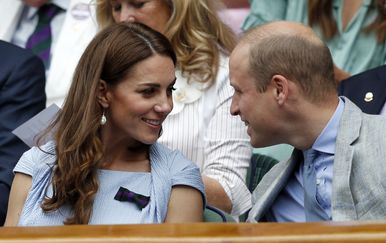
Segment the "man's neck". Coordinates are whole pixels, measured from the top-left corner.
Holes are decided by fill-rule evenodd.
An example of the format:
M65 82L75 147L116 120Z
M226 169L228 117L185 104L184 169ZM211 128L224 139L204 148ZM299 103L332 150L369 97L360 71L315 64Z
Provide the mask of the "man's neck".
M297 109L296 113L294 115L293 121L289 122L287 127L288 139L287 143L293 146L298 149L302 150L309 149L313 144L322 131L324 129L336 110L340 99L336 96L330 99L326 102L317 104L308 102L301 102Z

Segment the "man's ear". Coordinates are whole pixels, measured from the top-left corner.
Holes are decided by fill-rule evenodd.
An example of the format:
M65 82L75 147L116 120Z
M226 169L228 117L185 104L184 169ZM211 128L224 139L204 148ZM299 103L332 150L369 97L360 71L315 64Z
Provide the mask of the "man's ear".
M109 88L108 90L108 85L104 80L100 80L98 86L98 90L97 99L100 105L104 108L108 108L109 106L109 99L108 94Z
M274 91L274 95L276 100L279 105L283 105L287 98L288 98L289 90L289 80L283 76L281 75L274 75L271 80L271 84L273 87Z

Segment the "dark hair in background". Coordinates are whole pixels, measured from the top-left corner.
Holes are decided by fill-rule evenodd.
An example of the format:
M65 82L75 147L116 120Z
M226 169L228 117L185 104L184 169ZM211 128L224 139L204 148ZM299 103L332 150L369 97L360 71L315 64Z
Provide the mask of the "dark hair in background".
M321 30L324 37L328 40L334 37L338 32L336 20L334 19L332 11L333 5L333 0L308 0L308 22L311 27L319 26ZM376 34L378 43L382 43L386 38L386 10L385 6L386 2L383 0L372 0L372 11L377 11L378 14L375 20L369 25L363 28L364 33L375 32Z
M52 182L53 188L53 196L44 200L42 204L42 209L47 212L54 211L66 204L72 207L73 215L66 219L65 224L87 224L91 216L93 201L99 186L97 175L100 160L103 156L103 147L100 137L100 120L103 110L97 100L98 88L101 79L111 85L117 84L130 75L132 68L140 62L155 55L161 55L169 57L176 63L176 56L167 38L161 34L144 25L136 23L122 23L111 25L97 34L85 50L77 66L70 89L62 110L54 121L50 128L55 128L54 137L56 144L56 163L54 167Z

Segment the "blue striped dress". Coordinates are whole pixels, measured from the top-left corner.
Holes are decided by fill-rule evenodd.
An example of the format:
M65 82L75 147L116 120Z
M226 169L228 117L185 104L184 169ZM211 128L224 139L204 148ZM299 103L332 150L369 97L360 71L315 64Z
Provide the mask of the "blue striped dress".
M99 189L95 196L92 213L89 224L125 224L148 223L163 223L166 217L168 204L173 185L184 185L192 187L200 191L205 204L205 198L204 187L198 167L192 162L188 160L178 151L172 151L165 147L156 143L150 147L151 172L135 172L104 170L98 169ZM65 205L53 212L48 213L43 211L40 206L44 198L52 196L52 187L51 180L54 162L56 158L55 153L55 142L49 142L40 148L34 147L23 154L13 172L23 173L32 176L32 185L19 220L19 226L38 226L63 225L64 220L71 215L72 211L70 205ZM114 197L120 187L124 187L134 192L150 197L150 201L148 205L141 210L134 203L117 201Z

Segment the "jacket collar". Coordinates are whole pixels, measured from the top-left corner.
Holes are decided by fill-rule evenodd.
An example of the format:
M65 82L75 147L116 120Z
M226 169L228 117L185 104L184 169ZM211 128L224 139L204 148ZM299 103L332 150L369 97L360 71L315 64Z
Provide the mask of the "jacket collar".
M336 150L334 160L333 176L332 209L332 218L336 221L357 219L357 215L354 200L351 191L346 189L350 188L350 178L352 167L352 163L354 152L353 144L359 137L360 131L362 124L362 116L363 114L360 109L344 96L345 106L340 123L336 143Z

